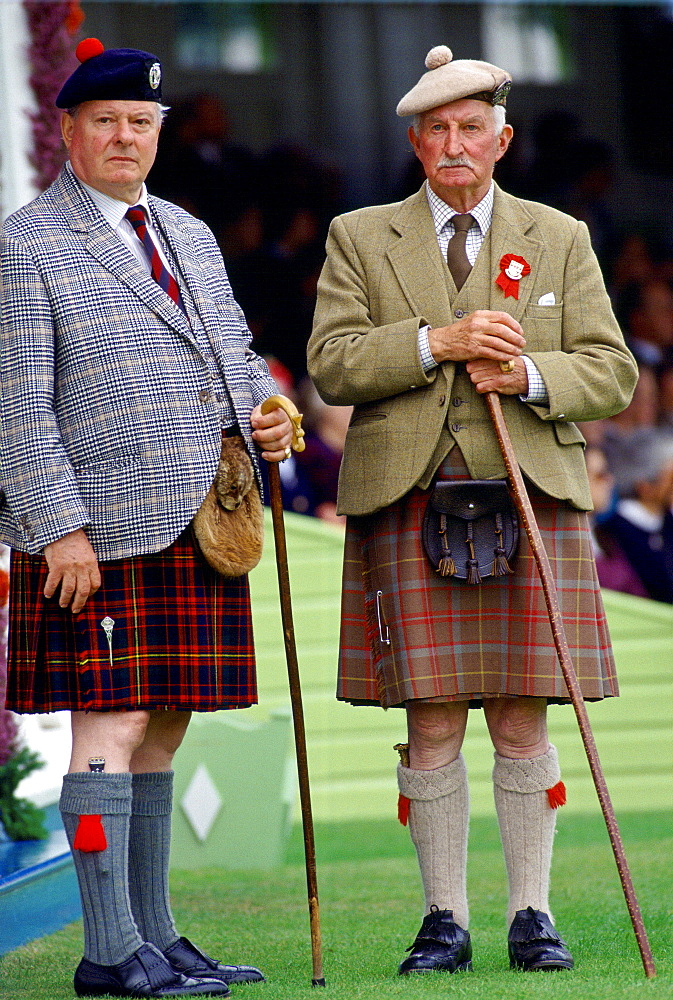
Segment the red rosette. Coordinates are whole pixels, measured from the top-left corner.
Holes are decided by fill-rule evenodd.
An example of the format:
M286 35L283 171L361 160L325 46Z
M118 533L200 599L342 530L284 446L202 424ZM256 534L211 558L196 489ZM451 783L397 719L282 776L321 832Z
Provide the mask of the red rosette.
M519 295L519 281L530 273L531 267L524 258L514 254L508 253L501 258L500 263L500 273L496 279L496 284L503 290L505 298L509 296L518 299Z

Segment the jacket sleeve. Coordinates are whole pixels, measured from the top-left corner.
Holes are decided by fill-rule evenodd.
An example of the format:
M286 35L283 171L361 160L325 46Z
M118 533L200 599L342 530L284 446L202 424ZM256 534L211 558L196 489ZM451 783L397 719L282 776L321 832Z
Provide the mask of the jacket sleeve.
M308 347L308 371L324 401L336 405L357 405L401 394L432 382L436 376L436 369L427 374L423 370L418 345L418 330L427 323L423 317L413 317L378 327L372 319L369 282L376 279L368 273L343 219L339 217L332 221L326 245L327 258L318 283L318 295L313 331Z
M623 410L629 404L637 379L637 368L635 360L626 346L613 312L597 259L591 246L586 224L579 222L569 251L563 276L563 301L558 308L560 328L560 350L556 348L556 337L550 337L550 349L546 349L543 325L538 327L538 336L530 338L534 349L526 352L536 365L545 382L549 398L547 405L532 407L543 420L567 422L603 419ZM552 323L552 307L539 307L535 324L548 313ZM522 324L527 338L530 331L524 318Z
M55 342L51 303L45 286L34 262L22 247L12 240L3 237L0 264L1 319L0 328L1 347L0 390L1 402L0 481L8 503L20 526L29 552L35 553L62 536L89 523L89 516L78 490L74 469L66 454L54 408L54 400L59 388L55 381Z

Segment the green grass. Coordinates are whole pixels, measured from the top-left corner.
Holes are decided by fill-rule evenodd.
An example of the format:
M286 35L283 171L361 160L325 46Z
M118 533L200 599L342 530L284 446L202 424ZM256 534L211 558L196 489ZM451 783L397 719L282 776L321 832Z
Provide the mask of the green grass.
M658 978L646 981L603 821L599 815L560 814L555 852L552 903L556 920L574 955L577 969L570 973L511 973L506 964L505 877L495 820L476 818L471 829L469 882L475 972L452 977L439 974L412 980L396 977L396 968L421 921L420 883L408 833L391 821L317 824L316 835L326 991L312 989L305 875L300 832L294 831L285 865L269 873L173 872L172 877L174 907L181 930L214 955L261 965L270 980L265 984L234 987L233 996L263 1000L315 1000L320 996L343 1000L450 996L475 1000L660 1000L673 997L673 966L671 878L673 819L668 812L628 813L619 818L621 833L658 969ZM73 969L81 953L81 927L77 923L59 932L6 955L1 967L0 997L15 1000L71 1000Z

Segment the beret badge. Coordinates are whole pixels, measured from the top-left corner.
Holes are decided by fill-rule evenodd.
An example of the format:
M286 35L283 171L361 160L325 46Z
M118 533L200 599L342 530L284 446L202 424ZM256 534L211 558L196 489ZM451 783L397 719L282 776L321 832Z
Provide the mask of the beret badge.
M153 90L157 90L161 82L161 67L159 62L154 62L149 70L148 79L149 85Z

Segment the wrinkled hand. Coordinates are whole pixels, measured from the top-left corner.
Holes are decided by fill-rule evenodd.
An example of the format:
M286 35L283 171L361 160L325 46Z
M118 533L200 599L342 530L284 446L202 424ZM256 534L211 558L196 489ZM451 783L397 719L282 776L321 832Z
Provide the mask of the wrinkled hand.
M529 390L527 370L521 358L516 358L514 362L514 369L510 372L502 372L499 363L482 360L471 361L466 364L466 369L478 393L493 391L503 394L518 394L526 396Z
M250 419L253 430L252 436L262 451L262 457L269 462L280 462L286 458L286 449L292 445L292 423L283 409L277 408L264 415L259 405L253 409Z
M481 359L488 359L497 363L508 361L521 355L526 343L520 324L507 313L489 310L476 310L449 326L436 328L429 331L428 340L431 352L438 363L448 360L459 362Z
M77 529L45 547L44 555L49 571L44 590L44 597L52 598L60 583L59 605L63 608L70 606L74 615L82 610L89 596L94 595L102 583L96 555L83 529Z

